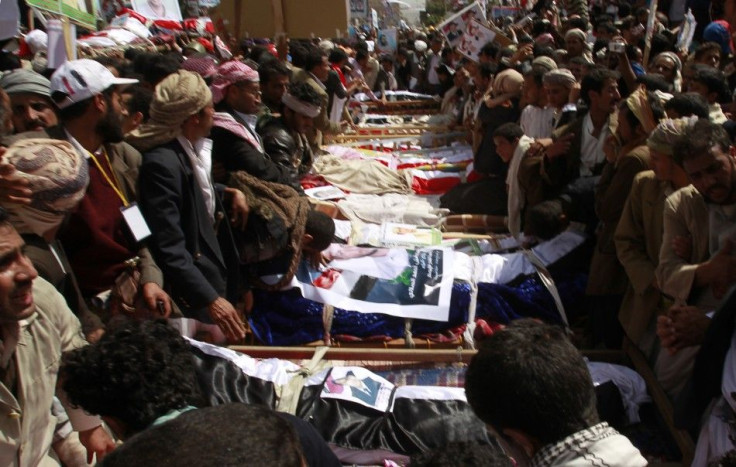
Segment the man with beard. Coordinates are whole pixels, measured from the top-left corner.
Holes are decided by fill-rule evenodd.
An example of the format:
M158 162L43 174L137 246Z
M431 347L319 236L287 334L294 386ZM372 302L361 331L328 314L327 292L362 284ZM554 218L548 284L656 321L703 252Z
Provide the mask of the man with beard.
M663 221L664 231L658 266L656 270L656 279L664 295L672 297L676 306L658 320L657 332L661 345L669 352L660 352L655 371L664 388L673 396L678 393L690 371L697 348L692 346L700 343L709 321L706 314L715 310L719 302L736 282L736 257L733 253L736 249L736 171L734 149L724 128L707 120L698 120L675 146L673 157L683 168L691 184L673 193L665 200Z
M28 131L39 131L58 124L58 119L52 102L50 98L49 81L43 76L30 70L18 69L4 74L0 80L0 85L10 97L13 124L17 133Z
M301 192L301 188L294 171L273 162L269 156L260 137L256 131L257 114L261 107L261 93L258 73L241 62L232 61L219 66L211 87L216 113L211 134L213 144L212 151L214 181L225 183L227 177L220 167L227 173L243 171L261 180L288 185Z
M672 194L665 203L664 236L657 276L663 291L678 300L701 304L710 311L714 309L727 290L736 280L736 259L729 253L736 248L736 215L732 212L736 206L736 174L734 150L727 133L721 126L705 120L698 120L675 147L674 158L684 169L692 185L683 188ZM689 260L682 259L673 243L674 238L690 238L690 255L685 255Z
M90 182L86 194L64 228L59 233L58 237L64 245L68 259L77 277L82 295L90 301L99 294L104 294L112 288L118 278L134 267L140 275L139 284L146 307L153 313L170 313L170 297L162 290L163 278L148 249L135 241L130 234L131 227L124 219L123 210L136 209L136 184L142 155L123 140L122 121L127 112L122 104L119 86L134 83L138 80L115 78L109 70L96 61L83 59L64 63L51 77L51 97L58 109L61 124L39 132L28 132L5 141L6 146L21 138L49 138L67 140L89 163ZM8 193L22 193L22 182L8 191L6 178L3 182L5 198L9 198ZM19 201L18 197L1 201Z
M273 117L262 122L259 126L258 131L262 138L265 151L273 161L300 175L306 174L311 167L313 160L313 154L307 138L306 133L313 125L313 119L319 114L321 101L319 95L307 83L298 83L290 86L289 92L282 96L282 107L278 118Z
M317 50L309 53L305 65L304 72L295 76L293 82L304 82L308 84L320 95L321 101L321 109L320 113L314 120L314 124L313 128L309 133L310 144L314 150L318 150L323 141L323 135L336 135L342 133L349 123L345 121L337 123L330 120L329 94L326 86L331 70L327 55L321 51Z

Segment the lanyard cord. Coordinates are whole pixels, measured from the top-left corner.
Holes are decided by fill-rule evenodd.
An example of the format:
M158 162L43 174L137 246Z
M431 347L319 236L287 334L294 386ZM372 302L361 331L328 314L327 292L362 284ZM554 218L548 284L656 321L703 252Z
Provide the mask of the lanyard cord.
M121 185L117 178L112 166L109 158L105 149L103 147L103 153L107 162L107 164L114 179L114 182L108 175L106 171L105 171L95 155L89 151L91 158L103 176L106 181L115 192L122 202L126 208L129 204L127 200L120 187Z

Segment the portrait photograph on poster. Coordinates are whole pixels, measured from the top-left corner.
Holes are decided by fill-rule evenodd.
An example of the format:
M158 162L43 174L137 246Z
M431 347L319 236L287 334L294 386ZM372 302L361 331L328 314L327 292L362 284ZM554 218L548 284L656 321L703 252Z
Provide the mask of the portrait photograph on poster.
M182 14L177 0L132 0L132 4L133 10L149 19L155 20L162 19L182 21Z
M485 22L485 15L484 11L478 2L475 2L454 15L450 17L438 26L439 30L445 35L450 46L455 47L460 43L464 34L474 35L475 31L475 22L481 22L481 24Z

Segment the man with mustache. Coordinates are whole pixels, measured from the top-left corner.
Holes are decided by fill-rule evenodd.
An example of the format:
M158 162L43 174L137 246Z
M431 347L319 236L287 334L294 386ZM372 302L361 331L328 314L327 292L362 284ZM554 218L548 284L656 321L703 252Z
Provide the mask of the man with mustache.
M80 323L67 306L63 298L52 285L40 278L24 251L24 242L10 222L6 211L0 208L0 403L6 416L0 417L0 465L59 465L49 455L57 419L51 413L50 409L56 389L57 370L62 353L86 345L81 333ZM114 444L102 427L100 418L84 414L82 410L66 408L74 428L80 432L80 439L87 448L89 459L96 453L99 459L114 448Z
M55 109L50 97L50 81L43 76L33 71L24 69L16 69L2 75L0 79L0 85L10 97L13 124L17 133L28 131L39 131L59 124Z
M672 396L678 393L691 368L697 348L692 346L700 343L708 322L705 314L715 310L719 302L736 281L736 180L736 151L722 126L702 119L690 128L675 146L673 159L684 168L691 184L675 192L666 199L664 209L664 232L656 278L662 292L673 299L676 305L667 316L660 317L657 330L661 343L670 352L661 352L655 370L662 385Z
M162 290L163 276L147 248L130 237L121 209L130 207L136 200L136 187L141 154L123 141L122 121L127 112L122 103L120 86L132 84L138 80L115 78L107 68L94 60L82 59L65 62L51 77L50 96L59 111L60 125L48 128L42 132L29 132L4 141L4 145L10 145L15 140L23 138L49 138L67 140L89 162L90 184L80 204L58 236L65 248L70 264L77 277L83 297L89 300L111 289L118 277L130 268L134 259L140 274L140 289L147 308L153 313L170 313L170 297ZM2 174L0 202L31 202L23 197L24 183Z

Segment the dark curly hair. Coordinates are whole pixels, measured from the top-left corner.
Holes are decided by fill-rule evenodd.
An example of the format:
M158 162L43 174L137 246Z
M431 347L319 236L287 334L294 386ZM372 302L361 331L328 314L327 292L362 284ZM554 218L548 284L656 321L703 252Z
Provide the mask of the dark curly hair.
M488 444L482 444L475 442L454 442L444 446L412 456L410 465L413 467L510 467L514 465L510 458L502 451L500 447Z
M200 395L196 378L193 357L189 345L183 337L163 320L130 322L106 333L98 343L69 352L64 355L59 373L63 388L72 404L94 414L116 418L126 425L126 436L146 429L158 418L175 409L180 409L190 405L200 405Z

